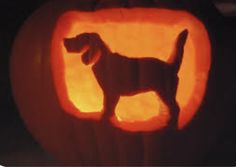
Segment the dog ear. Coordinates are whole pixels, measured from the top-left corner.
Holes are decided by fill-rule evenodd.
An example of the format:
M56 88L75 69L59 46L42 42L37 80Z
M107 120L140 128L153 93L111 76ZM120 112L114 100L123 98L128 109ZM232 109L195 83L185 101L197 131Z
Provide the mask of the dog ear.
M86 65L90 64L89 63L89 55L88 57L89 53L86 53L89 51L86 51L82 56L81 58L83 63Z
M89 65L92 61L96 53L97 49L96 47L90 46L90 48L84 53L83 53L82 57L82 61L85 65Z

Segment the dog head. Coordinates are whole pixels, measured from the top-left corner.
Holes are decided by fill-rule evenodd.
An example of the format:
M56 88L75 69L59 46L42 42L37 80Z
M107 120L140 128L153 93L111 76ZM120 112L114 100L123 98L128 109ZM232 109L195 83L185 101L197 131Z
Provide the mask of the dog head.
M103 43L99 35L95 33L83 33L76 36L77 37L69 38L65 38L64 41L64 45L68 52L74 52L79 53L83 52L82 56L82 60L84 64L88 65L89 64L93 64L99 59L100 51L102 44Z
M84 50L86 49L84 48L88 48L90 43L91 43L91 38L89 33L82 33L84 34L80 34L72 38L65 38L64 41L64 45L68 52L74 52L78 53Z

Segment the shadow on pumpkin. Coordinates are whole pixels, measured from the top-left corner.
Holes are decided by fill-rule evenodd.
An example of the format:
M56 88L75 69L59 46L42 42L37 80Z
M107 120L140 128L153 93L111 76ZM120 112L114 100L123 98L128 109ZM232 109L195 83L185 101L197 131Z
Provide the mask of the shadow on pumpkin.
M68 52L77 52L75 53L83 52L82 57L82 62L86 65L92 65L92 70L98 83L102 89L104 95L103 108L103 114L102 118L105 123L114 115L115 108L121 96L132 96L141 93L152 91L156 92L167 107L168 107L171 114L171 118L169 122L169 127L173 128L177 128L179 111L179 106L176 100L176 93L179 79L177 74L180 68L182 61L184 51L184 47L188 34L188 30L184 29L177 37L175 47L175 55L170 64L155 58L129 58L118 53L113 53L100 37L98 33L82 33L73 38L64 39L64 45Z

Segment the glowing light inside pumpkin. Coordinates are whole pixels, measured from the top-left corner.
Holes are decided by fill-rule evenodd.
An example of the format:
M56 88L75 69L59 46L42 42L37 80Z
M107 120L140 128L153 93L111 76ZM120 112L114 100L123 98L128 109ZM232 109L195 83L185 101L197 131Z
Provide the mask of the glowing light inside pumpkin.
M66 78L69 78L70 82L67 82L66 85L68 88L68 96L72 99L74 104L76 108L80 109L81 112L97 112L102 110L103 106L103 97L103 93L100 87L97 82L95 77L93 74L91 67L87 67L89 66L83 64L81 60L81 53L79 54L68 54L66 50L64 48L63 50L63 55L67 56L68 58L66 64L66 66L71 68L67 68L66 73ZM78 82L78 80L80 80L83 82Z
M81 33L88 32L95 32L99 34L104 42L108 45L112 52L116 52L129 57L154 57L162 60L168 62L174 52L175 41L178 35L182 30L188 28L189 34L185 47L185 51L181 68L178 74L180 79L176 98L181 110L179 117L179 127L181 128L191 120L201 103L204 93L210 65L210 46L208 36L203 25L197 19L185 12L160 9L107 9L94 12L66 12L59 20L56 27L52 43L52 64L55 82L60 101L64 109L70 113L81 118L100 118L103 106L103 93L94 76L90 66L84 65L81 60L81 54L68 53L63 44L63 39L76 36ZM133 96L121 97L115 111L116 116L113 120L117 119L115 124L123 129L137 131L143 130L147 131L161 128L166 124L169 118L167 107L160 108L162 101L152 92L145 92L145 93ZM155 124L152 120L158 117L162 119L154 126L149 123L148 128L140 125L145 125L149 121ZM127 125L130 121L133 124ZM138 106L132 108L129 106ZM122 121L124 126L120 124ZM139 123L135 124L136 120ZM94 115L95 111L97 115Z
M121 96L118 104L116 107L116 111L127 111L125 112L119 112L121 113L117 114L119 122L120 121L124 120L128 120L131 122L140 121L140 118L145 121L157 115L159 115L160 109L160 99L157 99L156 93L154 92L149 92L145 93L141 93L136 95L130 96ZM142 110L143 106L145 106L148 110L145 111L145 115L143 112L144 111L139 109L141 108ZM133 105L128 108L126 107L131 104ZM142 101L142 103L139 102Z

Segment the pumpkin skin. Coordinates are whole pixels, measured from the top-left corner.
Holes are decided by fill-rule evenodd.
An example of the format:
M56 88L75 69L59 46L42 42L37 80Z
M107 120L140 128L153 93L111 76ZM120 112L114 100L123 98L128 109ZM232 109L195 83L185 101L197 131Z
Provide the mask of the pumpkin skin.
M169 162L182 161L187 153L183 153L182 156L168 155L173 151L169 148L174 145L170 139L172 134L166 133L169 135L161 136L166 132L142 133L130 133L106 124L84 120L78 120L76 117L66 114L61 107L55 87L51 70L50 56L51 52L51 42L57 20L64 12L81 7L84 10L91 10L94 4L81 4L77 1L72 1L68 3L61 1L59 3L53 2L49 3L36 12L25 24L18 36L15 42L11 64L11 68L12 72L11 76L13 85L14 94L22 116L29 129L35 137L43 146L47 150L60 160L69 164L94 165L105 165L112 164L120 165L124 164L128 165L157 164L169 161ZM112 2L110 6L123 7L125 4ZM101 0L99 7L107 7L108 2ZM47 24L45 24L45 20L39 19L47 17ZM198 158L192 157L189 161L193 161ZM53 11L49 16L48 13L54 7ZM147 2L143 2L142 6L146 6ZM168 150L166 154L161 151ZM134 6L141 5L133 3Z

